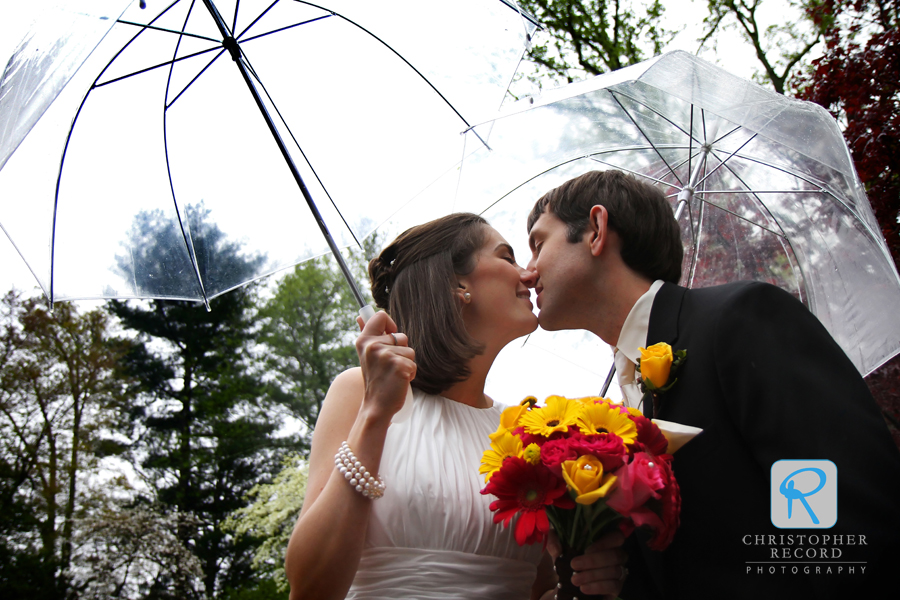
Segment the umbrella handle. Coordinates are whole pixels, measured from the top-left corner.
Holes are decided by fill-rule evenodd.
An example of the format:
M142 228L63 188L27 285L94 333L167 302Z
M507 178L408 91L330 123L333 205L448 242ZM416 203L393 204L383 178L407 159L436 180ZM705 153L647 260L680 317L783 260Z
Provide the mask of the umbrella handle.
M392 416L391 423L400 423L406 421L411 414L413 402L413 394L411 386L407 386L406 398L403 405L399 411ZM359 314L365 324L376 312L375 310L371 305L367 304L359 309Z

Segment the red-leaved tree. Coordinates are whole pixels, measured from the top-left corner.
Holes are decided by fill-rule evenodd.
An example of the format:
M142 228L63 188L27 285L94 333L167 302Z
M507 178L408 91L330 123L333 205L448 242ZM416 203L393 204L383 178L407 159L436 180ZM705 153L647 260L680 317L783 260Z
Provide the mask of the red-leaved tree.
M830 111L841 124L857 170L896 264L900 265L900 127L900 0L822 0L810 4L808 11L815 22L823 30L826 47L822 57L812 62L813 70L794 83L798 98L816 102ZM895 358L868 378L869 385L893 430L894 439L900 446L900 358Z

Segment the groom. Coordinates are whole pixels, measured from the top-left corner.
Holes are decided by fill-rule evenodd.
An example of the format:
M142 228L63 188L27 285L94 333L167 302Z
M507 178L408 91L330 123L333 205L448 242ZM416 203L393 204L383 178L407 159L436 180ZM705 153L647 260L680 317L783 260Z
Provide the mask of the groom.
M640 531L627 542L629 574L622 598L815 598L878 597L900 565L900 457L876 404L855 367L815 317L790 294L766 283L743 282L692 290L677 286L682 270L682 243L671 207L659 190L619 171L595 171L566 182L537 200L528 222L531 249L528 282L536 290L540 325L546 330L587 329L613 347L619 382L629 405L641 402L634 375L640 349L662 341L688 353L673 388L641 409L657 418L702 428L702 433L674 454L674 470L682 494L681 523L672 543L663 553L648 550ZM794 528L781 515L780 528L773 525L774 516L790 494L809 494L811 486L797 478L797 489L778 491L792 476L774 476L777 461L832 461L837 473L836 522L831 528ZM792 500L793 513L806 513L807 498Z

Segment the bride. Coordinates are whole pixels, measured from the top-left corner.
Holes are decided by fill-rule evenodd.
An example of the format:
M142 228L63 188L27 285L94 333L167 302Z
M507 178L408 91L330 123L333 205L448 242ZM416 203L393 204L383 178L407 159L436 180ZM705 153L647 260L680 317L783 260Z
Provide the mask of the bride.
M361 366L336 377L325 399L313 435L306 499L287 549L285 566L291 589L290 600L342 598L410 598L432 600L553 598L556 582L550 555L538 545L519 547L511 529L492 524L490 497L479 494L485 482L477 472L481 456L498 424L502 408L484 393L485 378L496 356L506 344L537 329L524 270L517 265L511 246L479 216L462 212L406 230L368 265L376 304L383 309L364 326L356 344ZM621 533L602 540L571 565L579 571L572 579L586 593L619 593L624 571ZM410 419L391 425L391 417L402 407L409 383L415 391ZM362 472L351 482L341 473L341 466L356 463Z

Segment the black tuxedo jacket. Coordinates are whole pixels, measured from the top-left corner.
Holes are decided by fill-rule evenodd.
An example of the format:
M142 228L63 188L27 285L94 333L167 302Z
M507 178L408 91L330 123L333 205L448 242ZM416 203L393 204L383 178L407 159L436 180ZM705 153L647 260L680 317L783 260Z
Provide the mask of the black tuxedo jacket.
M878 597L900 565L900 453L891 438L881 414L858 371L812 313L787 292L768 284L745 282L692 290L666 283L657 293L650 317L647 346L663 341L688 352L673 389L661 396L658 418L703 428L704 432L674 454L673 468L682 493L681 524L671 545L663 552L648 551L641 536L632 536L627 544L630 573L621 598L831 598ZM772 464L781 459L830 459L838 470L838 521L832 529L777 529L771 522L770 476ZM810 547L840 548L840 561L859 561L849 573L850 564L834 562L835 550L826 550L833 571L829 574L824 563L814 564L807 554ZM799 535L843 535L842 544L813 544Z

